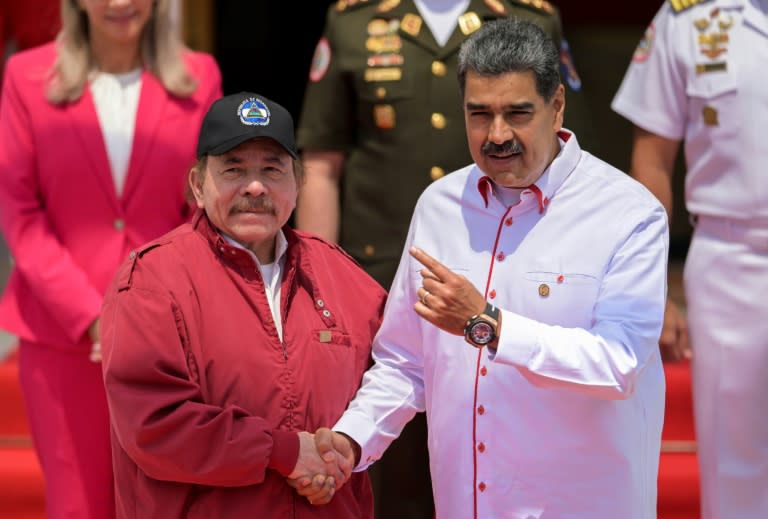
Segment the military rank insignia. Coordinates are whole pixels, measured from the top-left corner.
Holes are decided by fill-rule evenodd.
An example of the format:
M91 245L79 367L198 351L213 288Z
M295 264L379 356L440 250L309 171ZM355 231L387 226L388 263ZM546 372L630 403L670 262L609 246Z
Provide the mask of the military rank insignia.
M479 29L482 24L480 17L474 12L469 11L463 14L459 17L458 21L459 27L461 31L464 35L468 35L474 32Z
M400 27L403 31L412 36L417 37L421 29L422 23L422 19L417 15L411 13L407 13L403 18L401 22Z
M726 55L730 41L729 31L734 23L733 15L722 11L721 9L716 8L711 10L708 15L694 19L695 35L700 60L696 65L696 74L726 71L727 67Z

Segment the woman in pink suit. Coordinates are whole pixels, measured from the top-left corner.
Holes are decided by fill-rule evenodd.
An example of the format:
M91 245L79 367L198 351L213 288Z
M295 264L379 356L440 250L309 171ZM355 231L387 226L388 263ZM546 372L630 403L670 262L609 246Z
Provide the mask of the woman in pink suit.
M171 20L169 0L62 0L62 27L56 42L12 55L6 66L0 106L0 226L14 258L14 268L0 304L0 326L19 337L19 374L37 452L45 475L49 518L107 519L114 516L109 420L101 373L98 328L102 296L117 267L133 249L182 223L189 216L184 187L188 169L194 161L198 128L210 104L221 95L221 74L212 56L185 50Z

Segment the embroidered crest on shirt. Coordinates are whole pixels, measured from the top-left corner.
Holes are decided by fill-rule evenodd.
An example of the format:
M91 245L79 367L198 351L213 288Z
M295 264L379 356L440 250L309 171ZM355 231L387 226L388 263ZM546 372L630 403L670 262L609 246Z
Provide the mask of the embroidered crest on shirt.
M646 29L633 54L632 61L636 63L642 63L646 61L651 53L656 34L656 30L654 24L650 24Z

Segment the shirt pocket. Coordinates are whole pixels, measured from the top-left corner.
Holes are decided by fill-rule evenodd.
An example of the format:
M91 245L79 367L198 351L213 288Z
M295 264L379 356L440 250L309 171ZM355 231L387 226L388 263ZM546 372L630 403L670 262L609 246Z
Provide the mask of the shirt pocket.
M555 272L543 271L529 271L524 274L524 299L527 306L526 315L541 322L569 327L590 327L593 316L593 312L599 291L600 281L597 277L590 274L574 272Z

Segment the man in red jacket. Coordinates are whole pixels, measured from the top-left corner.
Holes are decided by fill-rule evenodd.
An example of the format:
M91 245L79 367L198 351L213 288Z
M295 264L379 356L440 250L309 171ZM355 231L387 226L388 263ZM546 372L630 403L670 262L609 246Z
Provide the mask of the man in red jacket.
M192 221L131 253L107 291L101 322L104 374L111 419L118 518L249 517L354 519L373 517L372 495L367 473L350 475L351 467L339 453L334 478L345 483L328 505L314 506L294 492L285 479L326 473L325 465L315 450L313 435L302 431L331 426L342 414L370 364L370 346L382 314L386 292L338 247L312 235L291 230L286 224L294 208L301 178L291 117L285 108L257 94L243 92L215 101L203 122L197 150L198 162L190 172L190 186L199 209Z

